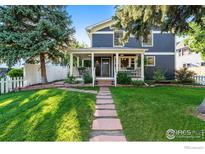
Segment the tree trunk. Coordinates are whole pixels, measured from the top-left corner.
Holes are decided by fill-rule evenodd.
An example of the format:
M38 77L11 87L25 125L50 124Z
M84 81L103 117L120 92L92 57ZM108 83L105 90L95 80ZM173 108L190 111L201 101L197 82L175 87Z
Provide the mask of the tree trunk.
M40 61L41 75L41 83L47 83L47 77L46 72L45 59L45 55L46 54L42 53L40 55Z

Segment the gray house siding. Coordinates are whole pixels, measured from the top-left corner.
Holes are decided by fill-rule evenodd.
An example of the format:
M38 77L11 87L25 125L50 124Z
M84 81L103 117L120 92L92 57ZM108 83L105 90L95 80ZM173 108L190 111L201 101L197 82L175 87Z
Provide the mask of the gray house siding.
M154 68L153 66L145 66L145 79L153 79L153 72L158 68L162 70L164 72L166 79L171 80L169 79L174 79L175 67L175 56L173 55L156 55L155 58L155 64Z
M92 34L92 47L113 47L113 34Z
M154 40L153 41L153 46L151 47L142 47L142 46L141 42L134 37L130 37L127 43L126 43L124 47L129 48L145 48L149 50L147 51L146 52L146 53L150 53L150 56L152 52L162 53L166 52L167 54L168 52L173 53L175 52L175 37L173 34L167 33L162 33L164 34L158 33L154 33L153 36ZM166 79L174 79L175 65L175 56L173 55L155 55L155 61L156 63L154 67L149 66L145 66L145 79L153 79L153 72L158 68L162 70L165 74ZM113 47L113 34L92 34L92 47ZM113 30L108 27L105 28L100 30L98 31L111 31Z
M134 37L130 37L128 43L125 44L125 47L139 48L143 48L150 49L146 52L174 52L175 50L175 36L172 34L167 33L161 34L155 33L153 36L154 40L153 41L153 47L142 47L141 42L135 39L137 38Z
M162 34L157 34L159 33L155 34L154 33L153 47L142 47L141 42L135 39L134 37L130 37L128 41L125 45L124 47L137 48L143 48L150 49L146 52L175 52L175 38L173 34L166 33ZM95 47L113 47L113 34L92 34L92 46Z
M109 27L106 27L97 31L112 31L114 30Z

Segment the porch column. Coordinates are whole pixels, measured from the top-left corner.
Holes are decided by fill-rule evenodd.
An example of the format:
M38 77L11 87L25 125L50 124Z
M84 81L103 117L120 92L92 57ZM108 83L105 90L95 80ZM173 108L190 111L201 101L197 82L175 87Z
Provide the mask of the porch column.
M118 72L119 68L119 55L120 54L116 53L116 72Z
M91 64L92 74L92 78L93 80L92 83L94 87L95 81L95 76L94 63L94 53L92 51L91 56Z
M70 76L74 75L73 74L73 53L70 53Z
M144 53L141 53L141 79L144 80Z
M79 67L79 57L77 57L77 67Z
M114 78L115 76L115 80L114 83L115 81L115 86L117 86L117 76L119 68L119 55L120 54L116 53L116 66L115 73Z
M82 67L84 67L84 59L82 59Z

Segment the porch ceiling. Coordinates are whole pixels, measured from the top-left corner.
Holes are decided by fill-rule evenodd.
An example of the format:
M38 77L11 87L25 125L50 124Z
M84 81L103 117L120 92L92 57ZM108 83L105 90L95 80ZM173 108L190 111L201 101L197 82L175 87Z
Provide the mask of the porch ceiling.
M99 54L97 53L102 54L112 54L117 53L130 54L143 53L147 50L149 49L135 48L81 48L79 49L69 49L69 53L70 52L77 54L88 54L92 53Z

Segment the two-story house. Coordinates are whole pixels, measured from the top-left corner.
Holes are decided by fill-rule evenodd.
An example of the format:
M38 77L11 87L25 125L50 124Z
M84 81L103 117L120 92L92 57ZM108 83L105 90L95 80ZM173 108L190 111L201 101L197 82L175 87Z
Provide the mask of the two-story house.
M122 43L121 39L123 35L123 30L114 31L112 27L114 21L110 19L105 21L92 25L86 28L86 30L91 42L91 48L72 49L70 52L70 75L79 76L78 67L83 66L89 67L93 78L93 86L97 81L104 80L109 80L114 81L116 86L117 79L116 77L118 72L122 71L127 73L131 76L133 80L137 80L152 79L153 73L157 68L161 69L164 73L167 79L174 79L175 63L175 35L170 33L162 33L158 31L151 30L147 42L137 40L134 36L130 36L130 37L127 43ZM75 56L77 60L77 65L73 67L73 57Z

